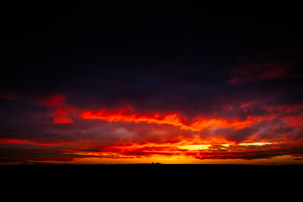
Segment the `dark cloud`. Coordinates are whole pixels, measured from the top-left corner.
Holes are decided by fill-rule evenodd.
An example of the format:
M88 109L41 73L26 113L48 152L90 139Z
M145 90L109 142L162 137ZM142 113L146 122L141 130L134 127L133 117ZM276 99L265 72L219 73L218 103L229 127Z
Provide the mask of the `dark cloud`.
M229 152L231 151L225 151L206 152L202 152L198 155L194 157L202 160L205 159L243 159L247 160L262 159L269 159L275 157L286 155L297 154L302 154L302 147L293 147L295 148L287 149L281 149L283 150L277 149L272 149L266 150L262 149L258 150L254 150L246 151L247 150L239 151L235 151Z

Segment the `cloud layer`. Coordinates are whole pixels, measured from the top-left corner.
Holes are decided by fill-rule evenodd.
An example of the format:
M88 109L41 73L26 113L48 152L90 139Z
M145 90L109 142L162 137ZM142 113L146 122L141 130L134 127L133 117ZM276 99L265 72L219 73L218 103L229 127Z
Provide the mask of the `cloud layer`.
M187 158L203 160L208 159L241 159L245 160L268 159L286 155L296 160L302 155L303 127L302 81L299 74L294 74L298 64L293 62L280 63L274 60L273 62L256 63L211 69L212 68L173 68L169 67L137 69L90 69L90 71L77 70L74 77L58 77L55 83L48 78L44 79L33 77L31 81L24 80L24 85L15 86L8 83L2 90L1 103L1 128L0 145L3 152L0 158L2 162L23 161L72 161L76 159L95 158L98 163L103 159L162 158ZM50 88L39 91L40 87L29 84L38 83L43 86L51 84ZM17 151L22 151L22 155Z

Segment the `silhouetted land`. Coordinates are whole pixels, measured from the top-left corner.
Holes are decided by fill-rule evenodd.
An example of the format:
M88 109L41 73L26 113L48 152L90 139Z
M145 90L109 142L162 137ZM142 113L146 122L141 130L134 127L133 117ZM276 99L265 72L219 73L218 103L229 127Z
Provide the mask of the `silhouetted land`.
M196 199L200 201L273 201L276 199L288 201L300 201L302 193L303 166L295 165L256 166L240 165L146 165L40 165L0 166L1 188L1 197L8 196L12 202L15 199L37 199L41 201L55 201L65 199L69 201L148 201L174 201L178 200L185 201L192 201Z

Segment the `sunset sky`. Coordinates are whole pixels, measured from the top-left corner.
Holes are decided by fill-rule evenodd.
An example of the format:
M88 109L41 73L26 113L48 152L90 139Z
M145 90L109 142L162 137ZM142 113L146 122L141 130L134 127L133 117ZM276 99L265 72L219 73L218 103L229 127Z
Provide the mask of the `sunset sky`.
M117 8L113 5L93 6L71 5L59 7L55 5L40 5L40 9L34 9L31 5L10 7L2 14L5 18L1 40L0 101L0 164L31 162L83 164L116 163L159 163L228 164L303 164L303 103L302 38L303 34L299 19L303 17L300 8L280 5L267 7L234 5L227 9L226 5L142 5L139 10L129 4Z

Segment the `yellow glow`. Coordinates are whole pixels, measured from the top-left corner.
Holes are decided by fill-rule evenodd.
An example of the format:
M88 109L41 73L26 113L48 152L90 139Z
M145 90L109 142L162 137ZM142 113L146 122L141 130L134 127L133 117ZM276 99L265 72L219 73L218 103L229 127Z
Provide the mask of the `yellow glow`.
M257 146L261 146L273 144L272 142L254 142L250 143L241 143L238 145L243 146L248 146L252 145Z
M206 150L212 145L208 144L201 144L199 145L187 145L179 146L178 148L182 149L191 150Z
M145 163L149 164L153 162L155 163L157 162L165 164L252 164L256 165L257 164L261 165L272 164L302 164L302 162L294 160L292 155L285 155L269 159L244 160L240 159L230 159L226 160L222 159L206 159L202 161L198 159L192 157L182 156L173 156L169 157L157 156L142 158L125 158L120 159L104 158L84 158L76 159L69 164L128 164ZM60 162L52 162L55 163L62 163Z

